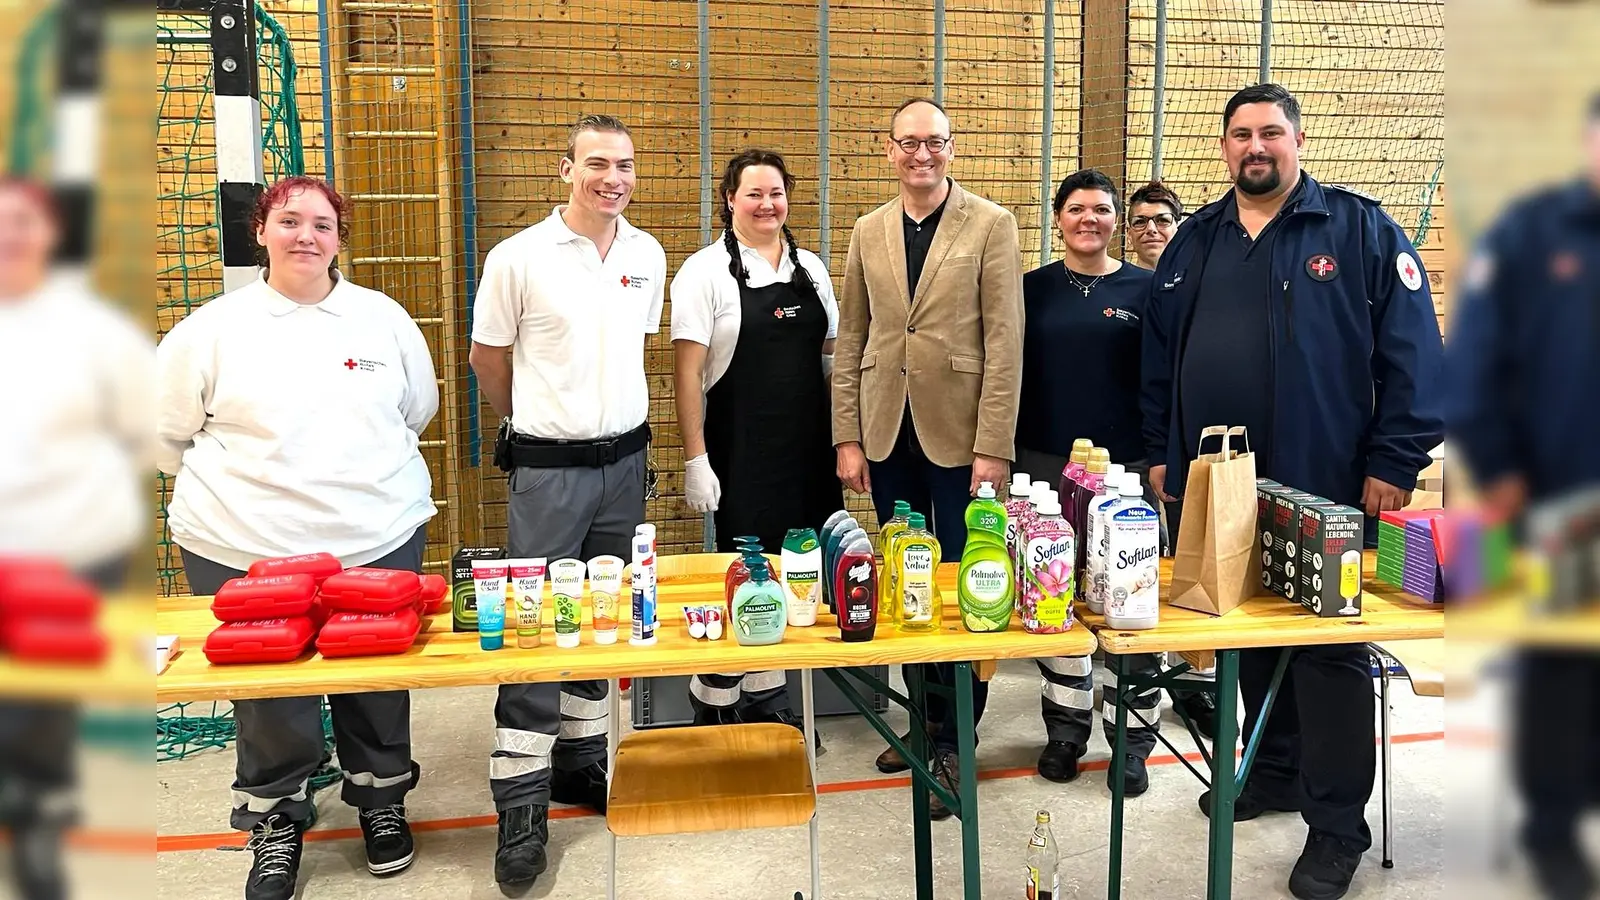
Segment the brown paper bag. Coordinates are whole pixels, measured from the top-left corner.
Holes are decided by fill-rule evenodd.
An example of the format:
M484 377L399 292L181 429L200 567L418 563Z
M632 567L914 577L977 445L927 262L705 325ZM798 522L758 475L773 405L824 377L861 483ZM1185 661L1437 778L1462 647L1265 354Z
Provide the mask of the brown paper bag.
M1255 462L1242 427L1210 426L1202 431L1199 455L1189 467L1174 563L1169 602L1175 606L1216 615L1225 614L1252 596L1260 580L1260 559L1256 552L1257 507ZM1206 453L1209 444L1221 444L1218 452Z

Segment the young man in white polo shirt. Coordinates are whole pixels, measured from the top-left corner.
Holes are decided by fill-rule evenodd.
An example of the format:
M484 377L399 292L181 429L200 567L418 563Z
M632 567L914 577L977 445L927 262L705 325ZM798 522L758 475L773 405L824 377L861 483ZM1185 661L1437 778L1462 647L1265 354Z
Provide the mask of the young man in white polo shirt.
M509 420L496 447L496 463L508 472L508 551L512 557L589 558L605 553L628 558L631 538L644 517L649 398L644 363L644 335L658 331L666 279L666 258L660 243L622 218L635 184L634 148L626 125L611 116L589 115L574 124L559 172L571 186L570 200L544 220L503 241L489 253L476 301L470 363L492 408ZM546 869L549 800L606 808L607 685L603 680L552 684L502 684L496 708L496 746L490 765L491 787L500 819L494 875L503 886L530 882Z

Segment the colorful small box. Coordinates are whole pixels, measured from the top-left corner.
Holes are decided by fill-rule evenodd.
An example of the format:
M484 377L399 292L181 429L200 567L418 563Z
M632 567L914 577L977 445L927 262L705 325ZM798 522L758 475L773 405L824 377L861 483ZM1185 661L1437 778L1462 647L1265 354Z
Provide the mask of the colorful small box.
M1361 578L1364 519L1362 512L1351 507L1323 502L1307 504L1300 509L1300 532L1298 540L1300 551L1298 579L1290 583L1289 597L1320 617L1343 617L1359 615L1361 610Z

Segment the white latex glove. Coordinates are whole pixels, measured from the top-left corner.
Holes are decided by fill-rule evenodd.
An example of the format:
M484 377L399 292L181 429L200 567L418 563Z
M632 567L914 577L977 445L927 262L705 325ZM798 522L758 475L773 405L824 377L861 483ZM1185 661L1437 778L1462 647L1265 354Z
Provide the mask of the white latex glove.
M685 461L685 490L687 503L694 511L702 513L714 511L718 508L721 492L720 482L710 466L707 455L702 454Z

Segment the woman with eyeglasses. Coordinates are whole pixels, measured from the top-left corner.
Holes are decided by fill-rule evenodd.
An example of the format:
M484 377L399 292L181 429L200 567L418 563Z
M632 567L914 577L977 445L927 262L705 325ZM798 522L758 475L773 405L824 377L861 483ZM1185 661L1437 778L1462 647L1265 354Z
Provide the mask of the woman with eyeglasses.
M1178 196L1160 181L1153 181L1136 190L1130 197L1128 203L1128 235L1133 241L1134 256L1129 261L1143 269L1153 270L1159 258L1174 234L1183 215L1182 205Z

